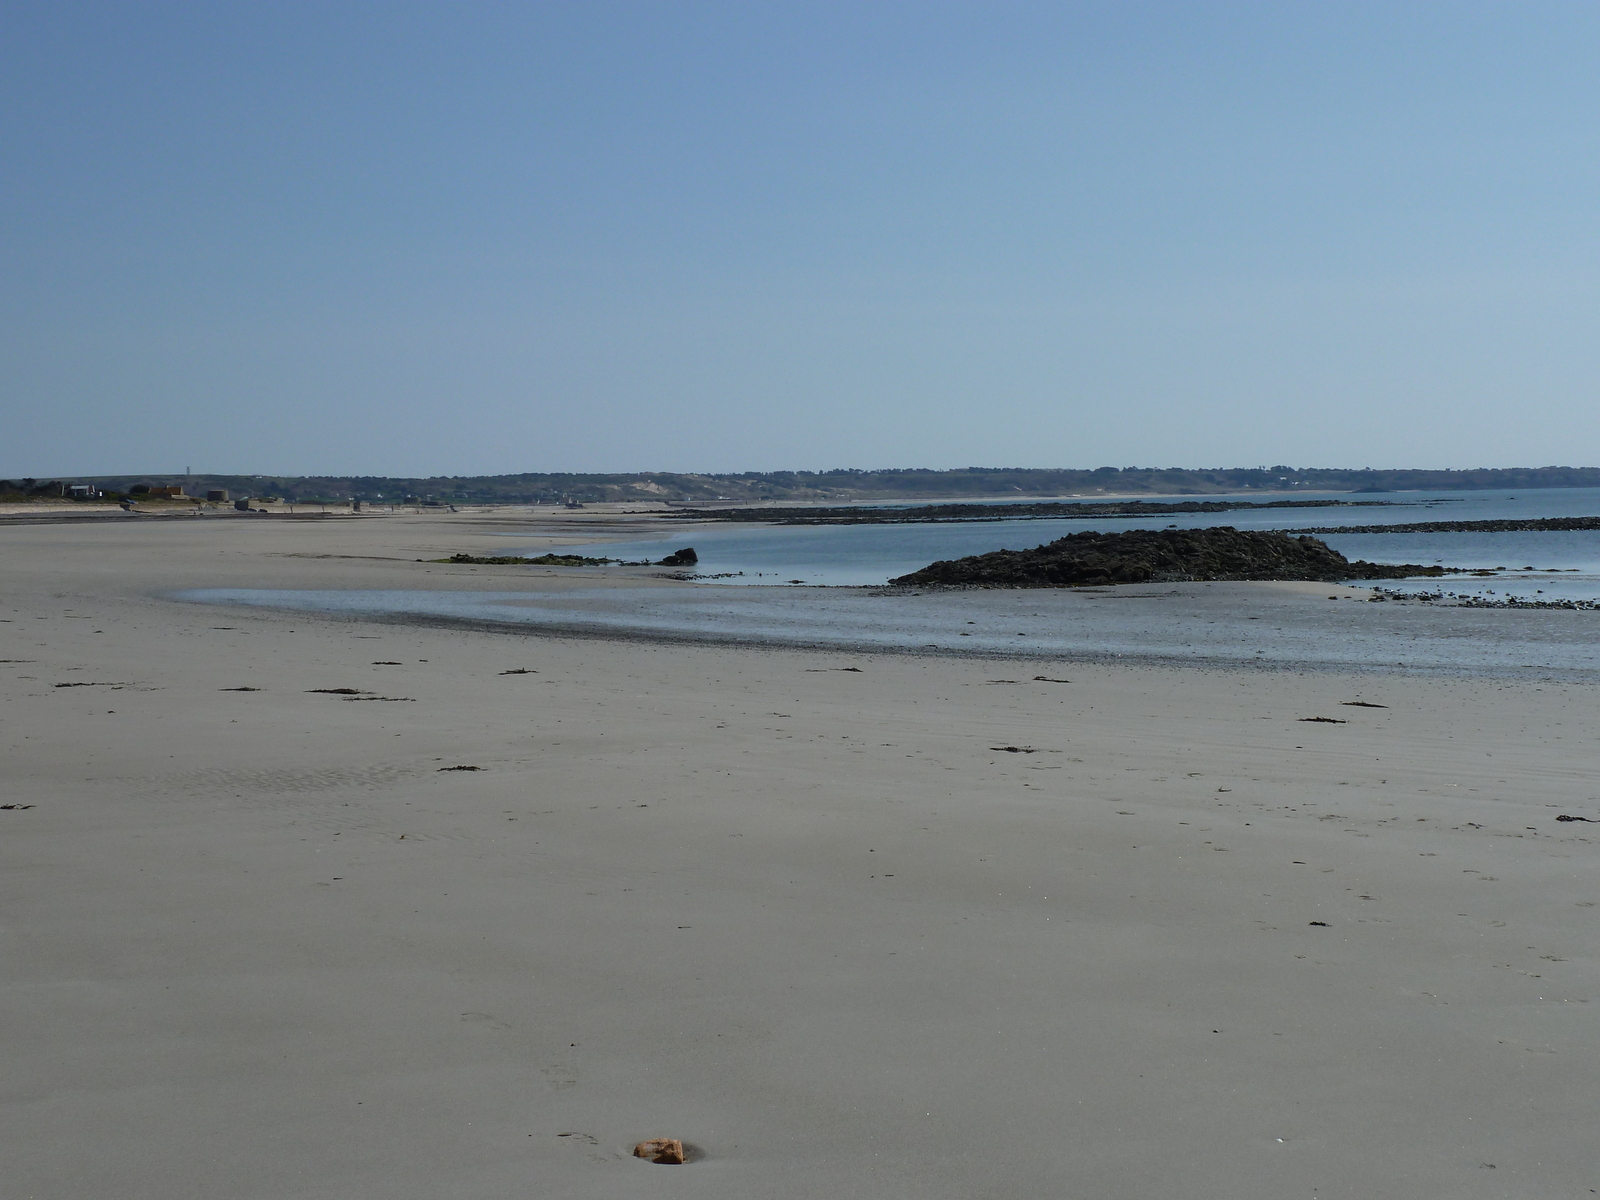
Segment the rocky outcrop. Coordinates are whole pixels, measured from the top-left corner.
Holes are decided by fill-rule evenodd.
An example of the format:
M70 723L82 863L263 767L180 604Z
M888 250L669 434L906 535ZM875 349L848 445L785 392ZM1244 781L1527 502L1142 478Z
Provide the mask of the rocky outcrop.
M678 550L660 560L656 565L677 567L686 566L695 566L698 562L698 556L693 547L687 547Z
M1352 562L1317 538L1221 527L1180 530L1138 530L1116 533L1083 532L1026 551L1005 550L939 562L890 582L902 586L1076 587L1120 583L1222 580L1277 580L1334 581L1361 578L1398 578L1442 575L1453 570L1439 567Z

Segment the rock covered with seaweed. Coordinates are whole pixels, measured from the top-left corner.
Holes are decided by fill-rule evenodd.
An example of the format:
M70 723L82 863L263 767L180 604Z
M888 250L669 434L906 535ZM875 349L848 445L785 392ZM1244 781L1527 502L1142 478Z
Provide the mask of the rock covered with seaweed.
M1318 538L1273 531L1242 531L1228 525L1209 528L1076 533L1026 551L1001 550L954 560L943 560L890 582L902 586L1076 587L1120 583L1244 580L1313 581L1434 576L1455 572L1439 566L1377 564L1347 559Z

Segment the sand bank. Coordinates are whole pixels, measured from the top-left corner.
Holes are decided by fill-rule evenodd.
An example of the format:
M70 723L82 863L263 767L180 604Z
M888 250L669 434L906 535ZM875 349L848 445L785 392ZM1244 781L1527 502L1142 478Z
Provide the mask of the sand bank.
M16 1196L439 1197L1364 1197L1581 1196L1600 1186L1593 1152L1599 827L1557 816L1600 817L1594 687L1570 682L1059 662L579 639L174 603L165 594L190 587L552 589L592 587L594 574L443 567L415 560L500 546L493 519L462 514L355 521L29 525L0 532L0 745L5 761L4 857L7 1185ZM675 1136L704 1148L703 1162L664 1168L628 1157L636 1140ZM645 571L610 571L615 587L682 588Z

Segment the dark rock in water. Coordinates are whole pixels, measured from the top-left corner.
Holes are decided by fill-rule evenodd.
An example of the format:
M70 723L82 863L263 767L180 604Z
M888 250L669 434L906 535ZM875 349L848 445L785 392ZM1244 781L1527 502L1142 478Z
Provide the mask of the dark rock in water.
M666 566L692 566L698 564L698 556L693 547L687 547L676 551L659 561L657 565Z
M1135 530L1118 533L1083 532L1025 551L1005 550L939 562L890 582L901 586L956 585L1002 587L1068 587L1131 583L1227 580L1332 581L1360 578L1399 578L1456 573L1453 569L1413 564L1395 565L1350 561L1318 539L1308 536L1292 537L1282 532L1241 531L1229 526L1179 530Z

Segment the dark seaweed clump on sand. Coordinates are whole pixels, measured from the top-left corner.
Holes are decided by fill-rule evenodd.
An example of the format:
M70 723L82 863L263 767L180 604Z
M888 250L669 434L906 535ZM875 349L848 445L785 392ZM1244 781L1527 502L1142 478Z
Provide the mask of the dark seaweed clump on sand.
M549 553L537 557L519 556L476 556L457 552L446 559L431 560L437 562L464 565L530 565L553 566L582 566L610 564L623 561L604 557L590 557Z
M643 560L632 561L605 557L591 557L550 553L539 556L476 556L457 552L446 559L430 560L436 562L463 565L526 565L549 566L590 566L612 564L628 566L692 566L698 563L697 553L691 546L675 551L659 561Z
M1277 532L1241 531L1229 526L1180 530L1136 530L1118 533L1083 532L1025 551L1002 550L955 560L940 561L890 582L904 586L1072 587L1121 583L1244 580L1325 581L1443 575L1452 569L1434 566L1376 564L1349 560L1316 538Z

